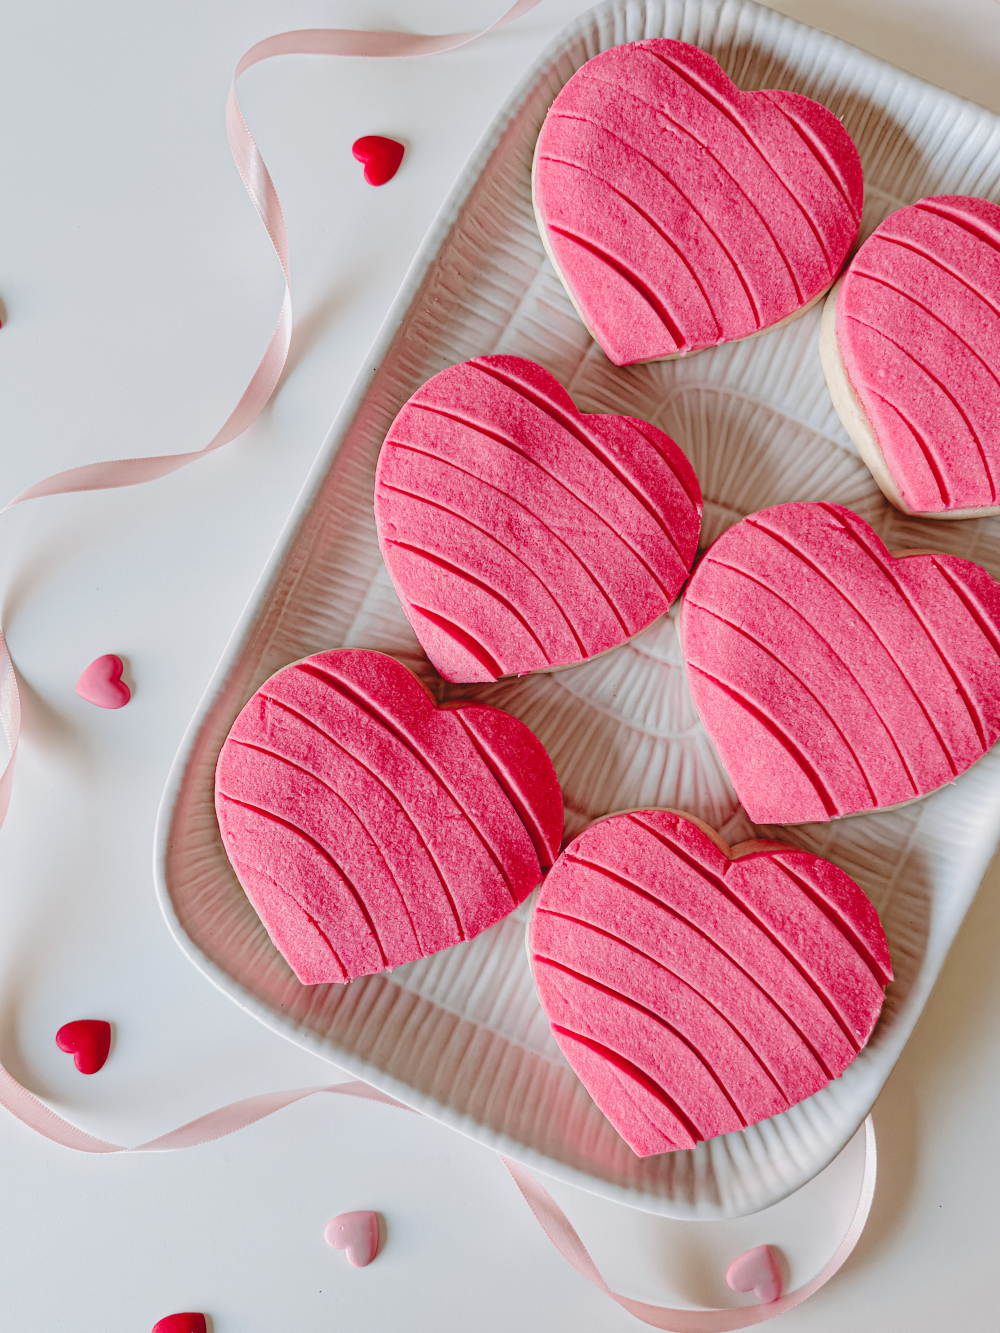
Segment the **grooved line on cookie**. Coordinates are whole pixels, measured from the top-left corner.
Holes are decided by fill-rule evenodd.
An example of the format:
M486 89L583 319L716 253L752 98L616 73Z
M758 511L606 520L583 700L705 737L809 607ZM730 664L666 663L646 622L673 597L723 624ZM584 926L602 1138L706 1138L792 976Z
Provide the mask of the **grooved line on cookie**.
M632 1062L595 1039L558 1024L550 1024L555 1033L562 1033L580 1043L614 1068L627 1075L640 1085L673 1115L695 1142L704 1141L705 1137L690 1118L659 1084ZM659 1126L653 1126L662 1137L667 1137ZM643 1116L649 1122L648 1115Z
M450 709L466 733L470 742L503 791L524 827L534 847L540 867L544 867L549 861L549 854L543 830L530 808L524 802L480 739L462 716L462 707L458 706Z
M877 807L880 803L865 769L857 753L833 715L809 686L780 657L749 631L703 605L693 601L692 606L726 626L761 650L795 681L813 700L827 718L841 739L853 759L871 798L873 807Z
M904 754L894 736L892 730L880 713L877 702L868 693L848 664L827 641L823 641L833 657L840 663L874 711L885 731L886 736L896 753L911 785L914 795L919 795L919 789ZM822 637L801 611L768 584L748 571L714 557L710 560L715 566L726 569L756 585L780 602L815 634ZM912 685L900 670L900 677L919 705L920 701ZM886 649L891 661L895 662Z
M582 656L587 657L589 653L571 621L545 584L528 563L491 533L466 516L443 504L399 487L383 482L382 489L408 498L447 514L465 524L485 537L526 570L533 581L538 584L558 614L566 624ZM384 538L387 544L400 545L411 551L424 550L389 538ZM540 648L542 644L535 638ZM494 593L498 598L500 593Z
M882 338L899 352L930 380L951 403L963 421L980 455L984 470L990 485L992 499L996 499L996 491L981 439L961 404L947 386L898 341L883 330L851 312L846 312L846 316L850 321L868 329L878 336Z
M813 154L830 179L835 188L842 198L852 219L856 224L860 223L861 216L856 210L849 196L849 192L834 159L828 154L827 150L808 125L801 123L774 97L775 89L766 89L761 92L768 100L787 120Z
M603 599L626 635L632 634L609 594L580 555L534 511L506 491L494 485L474 472L470 472L449 458L420 448L407 441L394 436L390 443L391 447L419 454L472 479L479 485L494 491L509 503L522 510L534 520L558 543L563 547L589 579ZM400 489L382 481L381 485L387 489Z
M946 566L941 565L936 558L932 557L934 565L951 587L991 646L996 654L1000 658L1000 642L995 629L985 618L983 614L970 598L966 590L960 582L956 580Z
M789 185L768 158L733 106L723 101L720 95L693 72L675 63L657 52L648 52L668 68L679 78L700 93L745 139L754 150L761 161L783 188L803 217L812 231L827 263L828 271L833 272L831 257L823 237L815 222ZM775 105L768 99L768 105Z
M389 965L387 956L370 913L360 893L342 868L331 854L314 838L294 823L251 803L224 794L224 798L234 804L251 811L296 835L309 845L328 863L345 885L355 900L380 953L384 968Z
M422 616L461 647L481 665L495 681L504 677L505 671L502 665L494 659L483 644L468 631L449 618L406 598L410 607Z
M758 328L761 322L761 315L747 278L721 236L672 177L657 163L628 140L622 138L600 122L588 116L577 113L571 114L559 110L557 118L591 124L648 163L677 193L694 215L698 218L726 256L743 288ZM718 326L718 320L710 304L710 310Z
M882 987L888 983L884 970L876 961L863 938L851 920L840 913L836 906L828 902L816 887L793 870L782 857L787 854L781 853L772 855L772 860L813 904L837 929L851 948L855 951L868 968L877 984Z
M862 1048L850 1027L848 1020L842 1015L837 997L827 992L820 980L811 974L808 963L798 959L781 937L757 915L753 908L732 891L723 877L717 875L690 853L659 831L630 814L625 817L648 833L671 851L677 858L706 879L771 942L794 968L822 1002L843 1032L856 1053Z
M466 809L446 779L378 707L345 681L322 670L310 663L299 663L293 668L320 680L334 690L402 744L448 795L467 821L496 867L515 905L518 901L506 867L471 815Z
M262 695L272 705L294 716L330 743L366 772L380 786L395 803L413 830L415 836L428 857L441 885L442 890L454 916L460 939L466 938L460 915L450 893L445 875L431 849L406 807L400 795L372 768L311 719L283 701L266 694Z
M788 257L778 244L773 232L755 202L706 143L701 140L687 127L667 114L661 106L629 92L628 96L663 118L684 134L716 163L722 173L728 177L735 188L746 200L771 239L777 253L785 265L793 284L797 299L801 302L805 299L795 273ZM617 85L607 80L594 77L594 82L599 82L617 92Z
M762 709L737 690L689 660L688 668L695 671L713 684L754 719L760 725L782 746L814 789L827 813L828 818L837 817L840 813L837 805L807 758L788 736L777 722L765 714Z
M234 737L230 737L228 742L267 756L317 782L331 792L333 796L345 806L355 818L383 865L398 893L401 905L410 925L414 938L419 942L420 938L401 887L385 856L361 815L341 793L314 772L296 763L286 756L261 745Z
M750 982L753 987L776 1009L800 1038L829 1080L836 1077L819 1051L796 1020L762 984L746 968L741 962L675 905L667 903L639 884L595 861L567 852L566 859L610 879L676 919L700 936ZM801 970L793 964L796 973L801 976Z
M628 550L643 567L669 602L671 598L667 589L647 561L627 538L564 481L510 439L466 417L437 405L430 405L411 401L409 407L437 415L481 434L506 448L535 467L586 509Z
M639 418L620 416L619 420L623 422L642 437L648 445L658 453L664 464L668 467L697 517L697 512L702 502L701 496L695 497L688 488L688 483L655 437L661 434L666 434L651 424L643 421ZM652 431L652 435L646 433Z
M897 404L893 402L883 393L875 389L870 385L865 385L866 392L883 403L895 414L910 433L922 454L925 462L938 488L944 507L950 504L950 492L929 444L922 433Z
M240 862L268 880L275 890L291 900L312 925L318 935L323 939L343 974L345 983L351 979L346 967L333 945L332 941L323 929L319 922L297 898L274 878L264 867L252 863L245 859Z
M641 278L599 245L564 227L549 223L549 231L577 245L624 279L646 303L660 321L678 348L682 347L687 340L665 305L657 295Z
M719 337L723 336L722 326L713 308L703 285L691 263L669 235L652 216L633 199L614 186L610 181L599 175L590 168L550 154L540 154L540 160L552 162L580 172L600 182L637 214L653 229L677 256L687 270L702 295ZM683 341L687 341L686 335Z
M952 679L956 689L963 701L968 712L983 750L987 748L985 734L980 717L957 673L946 654L926 623L917 606L911 600L903 585L899 583L892 571L841 517L832 506L825 502L821 502L821 507L839 522L842 528L868 557L875 566L880 569L892 585L926 635Z
M663 1017L615 989L550 958L539 956L550 967L584 984L586 988L591 989L621 1003L628 1008L647 1017L671 1034L691 1053L716 1085L744 1128L748 1123L722 1079L701 1051L681 1032ZM658 1086L662 1087L655 1075L647 1074ZM628 1059L620 1052L614 1051L618 1057ZM605 1048L614 1050L613 1046Z
M869 239L904 248L928 261L963 285L986 306L992 314L1000 318L1000 309L984 292L974 285L970 278L951 266L946 260L919 245L909 237L905 238L889 233L881 233Z
M681 975L657 959L623 938L588 921L556 911L550 908L538 907L535 913L557 918L578 926L584 931L604 937L636 956L648 962L694 992L732 1031L760 1067L763 1073L785 1099L789 1102L789 1095L780 1083L777 1076L770 1068L767 1061L752 1044L748 1036L690 979ZM535 953L535 957L545 958L551 962L559 962L548 955ZM783 1013L772 1000L771 1005L784 1017ZM761 990L757 983L753 983L756 989Z
M612 474L623 488L628 491L654 522L684 565L675 538L652 500L644 492L642 483L633 479L609 450L595 428L592 435L580 421L528 386L494 366L473 362L475 370L507 388L534 406L553 422L575 438L596 460ZM676 479L676 473L668 464L668 469Z
M987 246L995 252L1000 252L1000 241L966 214L951 210L939 203L932 206L931 200L921 200L914 206L921 211L938 218L962 229Z
M915 686L911 683L902 666L871 624L845 591L840 588L812 559L782 535L749 519L744 520L748 525L765 534L786 549L821 578L830 588L838 594L876 639L908 685L937 740L954 776L958 776L958 768L931 715Z
M522 627L535 643L547 664L552 663L549 655L527 619L500 591L466 570L421 546L391 538L383 538L385 545L406 551L477 588L502 606Z

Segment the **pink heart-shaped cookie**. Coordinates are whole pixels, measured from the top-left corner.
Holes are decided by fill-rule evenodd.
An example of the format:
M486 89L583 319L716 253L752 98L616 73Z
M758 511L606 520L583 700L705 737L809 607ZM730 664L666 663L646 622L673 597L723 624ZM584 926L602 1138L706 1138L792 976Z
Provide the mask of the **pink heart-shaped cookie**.
M888 499L904 512L942 519L1000 513L1000 206L979 198L936 196L892 213L862 245L825 307L820 350L833 402L843 423Z
M496 708L468 702L439 707L415 675L393 659L376 652L344 650L319 654L287 667L265 682L239 714L222 748L216 771L216 811L226 851L242 885L274 942L303 983L343 982L432 954L476 935L507 915L532 891L557 854L562 832L562 792L542 743L520 721Z
M324 1239L329 1246L338 1250L345 1250L349 1264L357 1267L366 1266L376 1257L379 1245L379 1230L377 1214L372 1211L356 1211L339 1215L331 1220L324 1230Z
M692 699L751 820L759 824L823 820L908 802L952 781L985 753L1000 734L1000 587L978 564L942 553L889 553L872 529L848 509L832 504L797 503L774 506L744 519L721 536L707 552L687 588L680 618L683 652Z
M121 658L114 654L105 654L92 662L80 676L75 691L79 697L97 706L108 709L117 709L127 705L131 696L129 688L121 679L124 667Z
M58 1030L55 1040L59 1050L74 1055L74 1062L78 1071L88 1075L98 1072L106 1062L110 1050L111 1034L110 1024L104 1020L82 1019L64 1025Z
M568 845L539 889L528 929L528 948L536 990L558 1045L601 1110L639 1156L685 1148L784 1111L839 1076L868 1040L881 1010L884 987L892 978L888 949L877 915L861 889L838 867L786 843L757 841L730 848L716 832L695 819L667 810L642 810L601 819Z
M780 1298L782 1290L781 1272L775 1254L769 1245L761 1245L746 1251L731 1263L726 1273L726 1282L731 1289L738 1292L753 1292L762 1303L770 1303Z
M619 416L582 414L556 379L535 363L517 357L489 356L452 366L426 382L396 416L380 453L375 483L375 514L382 554L407 616L431 662L446 680L485 681L573 664L621 644L665 612L682 587L696 553L703 501L696 476L677 444L644 421Z
M202 1313L194 1312L181 1312L166 1316L157 1322L152 1329L152 1333L207 1333L207 1326L205 1317Z
M371 135L358 138L351 147L354 158L364 164L364 175L367 182L374 186L379 186L391 180L397 172L404 156L404 146L394 140L380 136Z
M567 83L550 107L538 139L533 168L533 195L540 232L551 260L585 324L613 363L622 365L680 355L759 332L801 313L831 285L857 236L862 212L863 180L857 149L837 118L824 107L792 91L741 92L709 55L686 42L653 39L612 48L587 62Z

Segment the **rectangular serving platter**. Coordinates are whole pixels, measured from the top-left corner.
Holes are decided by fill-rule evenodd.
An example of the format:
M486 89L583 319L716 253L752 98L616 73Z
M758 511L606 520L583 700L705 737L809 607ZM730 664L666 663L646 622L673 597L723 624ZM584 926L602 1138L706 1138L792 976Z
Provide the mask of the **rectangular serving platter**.
M846 505L873 525L890 549L931 547L976 560L1000 578L1000 518L935 524L902 516L886 504L833 412L816 351L820 307L774 333L671 362L617 370L589 338L545 257L531 210L529 172L536 135L553 96L587 59L618 43L663 36L697 43L716 58L741 88L786 87L817 99L840 116L860 150L865 172L864 237L892 210L930 194L962 193L1000 200L1000 119L826 35L745 0L608 1L566 28L510 97L447 199L337 420L180 747L162 800L155 836L155 883L165 919L182 950L218 988L269 1028L436 1119L544 1173L618 1201L670 1217L710 1219L743 1215L771 1205L801 1186L834 1158L866 1116L910 1034L1000 839L1000 748L989 753L953 785L907 808L823 824L773 831L840 864L869 893L886 927L895 973L874 1038L839 1080L781 1116L683 1152L637 1159L598 1111L558 1051L533 993L523 942L524 907L480 937L425 960L342 986L303 987L277 953L229 867L214 816L213 779L218 750L243 703L275 669L313 652L343 646L386 650L420 673L439 698L476 697L517 714L547 744L564 788L568 837L610 811L655 805L685 809L717 826L731 842L754 834L690 703L671 615L627 645L580 667L483 686L445 686L432 672L404 618L379 556L372 514L373 472L383 434L405 400L433 373L473 355L502 352L533 358L557 375L583 411L627 413L653 422L675 438L693 462L705 493L704 545L745 514L784 500L830 500Z

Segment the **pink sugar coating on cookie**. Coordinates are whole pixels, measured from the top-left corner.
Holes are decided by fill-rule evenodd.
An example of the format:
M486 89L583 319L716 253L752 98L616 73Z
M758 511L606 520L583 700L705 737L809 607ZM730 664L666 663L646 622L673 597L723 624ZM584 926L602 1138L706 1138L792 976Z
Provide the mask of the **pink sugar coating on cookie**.
M600 820L567 847L539 890L527 937L535 985L557 1043L603 1112L639 1156L686 1147L782 1112L839 1076L872 1034L892 972L885 936L873 907L858 886L835 865L788 845L773 843L732 860L698 825L673 811L645 810Z
M691 696L750 818L757 823L795 823L828 819L914 800L951 781L983 755L1000 734L1000 586L977 564L942 553L892 557L872 529L852 512L833 504L796 503L775 506L744 519L715 541L691 579L680 614L683 650Z
M474 936L505 916L530 893L558 853L562 830L562 797L549 757L535 735L516 718L483 704L460 704L439 708L421 682L400 663L378 652L343 650L314 655L277 673L258 690L234 721L216 768L216 808L226 853L273 941L304 984L345 981L425 956Z
M794 314L832 283L858 233L863 201L863 173L855 146L837 118L822 105L786 90L741 93L711 56L684 42L655 39L615 47L590 60L571 78L552 104L539 136L534 169L534 204L561 275L605 353L617 366L684 353L753 334Z
M664 432L633 418L580 413L558 381L540 366L521 358L491 355L453 366L429 379L399 412L386 437L376 471L375 510L381 552L406 614L430 660L446 680L483 681L579 662L622 643L667 610L686 578L697 549L702 503L697 477L678 446Z
M857 252L839 290L837 302L837 340L850 381L858 395L904 501L916 512L934 513L996 505L1000 483L1000 206L979 198L943 196L925 199L891 214Z

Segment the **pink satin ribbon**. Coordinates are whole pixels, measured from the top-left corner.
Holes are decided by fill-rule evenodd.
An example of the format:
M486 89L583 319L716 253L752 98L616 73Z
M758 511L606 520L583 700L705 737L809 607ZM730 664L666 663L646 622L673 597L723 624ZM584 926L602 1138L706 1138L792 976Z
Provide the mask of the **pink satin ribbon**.
M60 472L22 491L5 508L42 496L129 486L160 478L193 462L238 437L251 425L274 392L288 356L292 326L289 255L284 219L271 178L243 118L235 93L236 80L251 66L277 55L306 54L383 59L413 58L451 51L511 22L534 8L541 0L517 0L495 23L480 31L432 36L415 34L327 29L286 32L263 40L250 49L237 65L227 100L226 123L233 156L250 198L270 237L285 278L285 292L278 321L262 359L235 408L216 435L200 450L182 454L94 463ZM874 1132L870 1115L865 1123L866 1153L862 1188L853 1220L835 1255L813 1280L770 1304L737 1309L694 1311L657 1307L616 1294L608 1286L564 1212L526 1169L505 1157L499 1156L549 1240L579 1273L642 1322L671 1333L724 1333L768 1320L800 1303L830 1279L851 1253L866 1223L875 1188L876 1157ZM355 1082L254 1096L215 1111L146 1143L128 1148L96 1138L67 1122L33 1096L0 1065L0 1104L29 1128L65 1148L96 1154L175 1151L222 1138L318 1091L367 1098L403 1110L412 1110L363 1082ZM11 755L0 779L0 826L6 815L11 795L20 726L20 703L13 666L0 632L0 718Z
M812 1280L769 1304L727 1309L691 1310L656 1306L625 1297L611 1290L564 1212L540 1183L520 1164L498 1154L543 1231L558 1251L580 1274L640 1321L669 1333L726 1333L764 1322L796 1306L824 1285L841 1267L854 1248L867 1222L876 1184L877 1158L872 1116L865 1120L865 1161L860 1194L850 1226L832 1258ZM315 1093L335 1093L367 1099L408 1112L413 1109L361 1081L298 1089L254 1096L223 1107L143 1144L128 1148L96 1138L66 1121L32 1095L0 1065L0 1104L29 1128L60 1145L78 1151L97 1154L177 1151L223 1138Z

